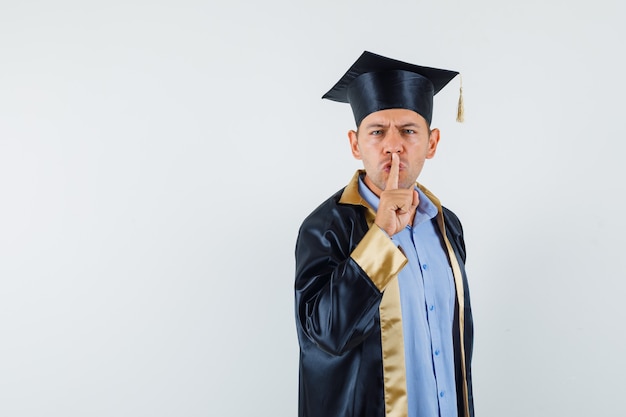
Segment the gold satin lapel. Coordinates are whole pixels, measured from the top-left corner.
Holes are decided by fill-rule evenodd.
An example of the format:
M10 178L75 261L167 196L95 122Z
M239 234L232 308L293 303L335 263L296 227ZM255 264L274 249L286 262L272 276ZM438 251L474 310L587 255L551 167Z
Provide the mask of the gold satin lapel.
M379 308L381 332L381 343L383 366L385 413L385 417L408 417L408 401L406 385L406 378L401 306L397 274L407 261L405 256L394 246L395 250L387 263L394 263L393 267L382 269L394 272L392 277L386 281L377 283L383 294ZM367 223L370 228L374 227L375 212L361 197L358 191L358 177L364 171L358 171L343 193L339 203L363 205L367 207L366 214ZM389 238L385 236L385 241L390 242ZM366 268L368 263L363 261Z
M448 253L448 255L453 272L458 302L460 343L460 348L461 365L463 381L463 388L464 408L466 416L469 417L469 398L467 382L465 350L464 341L464 295L462 274L455 254L445 233L445 227L442 214L438 216L438 222Z
M400 269L405 266L407 261L405 255L394 254L396 258L396 266L399 267L392 278L387 282L379 308L381 332L381 344L383 364L384 393L385 405L385 417L408 417L408 398L406 384L406 375L400 294L399 285L397 275ZM369 228L374 227L375 213L371 207L359 197L357 185L356 194L361 204L367 207L366 218ZM356 196L352 193L353 188L348 195L354 201ZM354 178L358 180L359 171ZM397 262L402 261L400 266Z
M458 304L460 343L460 349L461 365L463 381L463 394L465 415L469 417L469 396L467 383L465 350L464 341L464 293L462 273L457 258L446 234L443 213L441 204L437 198L428 190L419 184L417 185L438 208L437 222L447 250L448 256L453 273Z
M381 338L383 365L385 406L385 417L408 417L408 404L406 384L404 345L402 326L400 297L398 280L396 276L388 284L383 295L380 307Z

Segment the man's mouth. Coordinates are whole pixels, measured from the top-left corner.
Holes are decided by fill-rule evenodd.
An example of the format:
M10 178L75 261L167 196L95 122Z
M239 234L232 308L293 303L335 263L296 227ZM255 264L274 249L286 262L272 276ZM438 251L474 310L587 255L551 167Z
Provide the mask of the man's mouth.
M391 167L392 164L388 162L382 166L382 170L387 173L390 171ZM401 162L399 165L399 171L400 171L404 170L406 166Z

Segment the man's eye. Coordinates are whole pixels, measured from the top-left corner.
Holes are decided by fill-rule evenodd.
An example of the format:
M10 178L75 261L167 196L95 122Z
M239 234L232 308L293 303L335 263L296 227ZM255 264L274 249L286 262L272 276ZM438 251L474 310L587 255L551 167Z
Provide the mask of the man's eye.
M405 129L405 133L408 134L415 134L415 130L409 129Z
M369 134L374 135L376 136L381 134L383 132L380 130L376 130L374 131L373 131Z

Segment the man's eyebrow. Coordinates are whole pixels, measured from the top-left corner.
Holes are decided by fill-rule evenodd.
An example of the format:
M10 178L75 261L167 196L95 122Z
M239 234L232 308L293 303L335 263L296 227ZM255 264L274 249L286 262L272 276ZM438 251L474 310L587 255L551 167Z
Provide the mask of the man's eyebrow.
M365 127L365 129L369 129L377 127L377 128L386 127L386 125L382 123L378 122L371 122L373 123L368 123Z

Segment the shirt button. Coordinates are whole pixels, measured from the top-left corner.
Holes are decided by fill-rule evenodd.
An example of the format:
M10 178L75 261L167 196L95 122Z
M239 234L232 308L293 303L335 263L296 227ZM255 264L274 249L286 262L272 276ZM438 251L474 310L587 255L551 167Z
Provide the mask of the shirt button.
M434 351L436 352L434 352L437 357L440 353L440 350L438 349L436 350Z
M445 394L444 391L440 391L439 395L442 399L443 398Z
M423 270L428 270L428 265L427 264L423 264L422 266Z
M429 308L430 311L433 311L435 307L433 306L435 305L430 305Z

